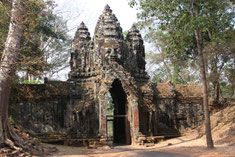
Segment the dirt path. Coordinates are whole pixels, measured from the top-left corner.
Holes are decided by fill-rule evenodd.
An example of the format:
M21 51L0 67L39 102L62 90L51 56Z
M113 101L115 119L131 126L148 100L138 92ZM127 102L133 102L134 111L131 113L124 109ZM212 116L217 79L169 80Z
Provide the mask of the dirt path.
M198 146L176 147L172 146L158 147L147 148L143 147L141 148L130 146L120 146L116 147L113 149L102 148L94 150L85 148L77 147L57 146L57 148L59 152L51 156L66 157L76 157L74 156L81 157L151 157L155 156L164 157L235 157L235 146L224 146L216 147L216 149L212 150L208 150L203 146Z
M89 149L82 147L56 146L59 151L59 152L52 156L65 157L76 157L74 156L83 157L151 157L155 156L164 157L235 157L235 145L231 146L221 145L216 145L216 149L210 150L206 149L204 140L205 141L204 137L198 139L192 135L186 136L168 140L159 143L152 147L136 146L117 146L113 149L106 147L95 149ZM54 146L56 145L48 145L50 146Z

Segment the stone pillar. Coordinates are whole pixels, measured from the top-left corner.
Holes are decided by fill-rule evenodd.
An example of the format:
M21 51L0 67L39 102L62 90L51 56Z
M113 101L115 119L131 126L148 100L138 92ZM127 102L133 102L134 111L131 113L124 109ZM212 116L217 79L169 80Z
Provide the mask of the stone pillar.
M158 135L158 124L159 126L158 121L158 111L154 111L154 135Z
M152 132L153 134L152 129L152 111L149 111L149 123L148 121L149 125L148 132L149 136L152 136Z
M100 96L100 99L103 99L99 101L99 132L100 136L106 137L106 132L107 134L106 127L106 110L105 105L106 101L105 100L105 96L104 95Z
M139 126L139 113L138 104L136 100L132 100L128 103L130 103L131 109L130 115L131 117L130 125L131 127L131 135L132 145L136 145L138 142Z

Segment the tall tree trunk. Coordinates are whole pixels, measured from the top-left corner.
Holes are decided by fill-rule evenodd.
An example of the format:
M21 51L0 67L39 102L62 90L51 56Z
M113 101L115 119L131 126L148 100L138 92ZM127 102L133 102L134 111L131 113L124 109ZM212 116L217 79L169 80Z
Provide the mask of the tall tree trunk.
M197 29L196 31L195 29L195 33L197 44L198 53L200 64L200 68L201 78L203 89L203 104L204 108L205 124L205 129L207 145L207 148L211 149L215 147L214 146L212 138L211 130L210 117L208 101L208 91L207 86L206 71L204 59L203 54L202 37L202 35L201 30ZM196 0L194 0L193 6L194 8L196 18L197 17L199 16L197 4Z
M14 131L11 127L8 120L8 105L9 97L11 89L13 77L15 73L17 64L17 59L19 55L20 43L22 36L22 25L20 22L22 19L22 11L21 0L12 0L11 20L10 23L8 35L5 43L5 47L2 55L0 69L0 145L7 145L11 147L16 148L15 146L23 147L22 141L21 139Z
M219 103L220 99L220 86L218 85L220 85L218 80L217 79L214 83L213 81L214 89L214 101L216 104L214 105L217 105Z
M207 84L205 68L204 57L203 59L202 44L201 32L200 30L196 30L195 33L197 40L198 53L200 62L200 68L201 78L203 89L203 104L204 108L205 124L205 129L207 144L207 148L214 148L212 137L211 130L210 117L208 101L208 95Z
M217 63L219 62L219 60L216 54L214 55L216 56L212 57L211 62L211 70L212 80L214 91L213 95L214 99L214 104L212 105L217 105L219 101L220 95L220 89L219 84L220 86L219 79L219 75Z

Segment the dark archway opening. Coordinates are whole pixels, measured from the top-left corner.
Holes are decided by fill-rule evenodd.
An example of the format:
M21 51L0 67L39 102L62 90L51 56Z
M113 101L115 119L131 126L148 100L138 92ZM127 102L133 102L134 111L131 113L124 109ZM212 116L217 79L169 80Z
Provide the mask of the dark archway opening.
M111 95L113 101L114 107L113 113L114 117L113 122L113 143L116 144L131 144L130 131L130 124L127 117L127 110L128 112L127 103L127 96L123 88L120 80L117 79L116 78L112 84L112 88L109 91Z

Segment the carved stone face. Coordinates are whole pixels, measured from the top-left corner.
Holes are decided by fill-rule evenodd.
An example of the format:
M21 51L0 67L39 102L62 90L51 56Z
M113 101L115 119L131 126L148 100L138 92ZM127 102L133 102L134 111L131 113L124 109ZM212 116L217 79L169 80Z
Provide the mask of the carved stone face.
M84 23L81 23L77 30L73 44L73 50L78 50L77 60L76 67L81 68L80 70L88 73L86 69L90 69L89 74L94 69L98 69L105 65L112 65L115 63L127 68L126 70L132 73L139 73L140 71L144 73L145 65L142 58L144 56L143 41L139 32L135 26L130 29L127 35L127 39L125 42L123 35L122 29L116 17L113 13L109 6L106 6L104 10L102 15L100 16L95 29L94 38L91 43L90 33ZM90 66L98 66L92 68Z

